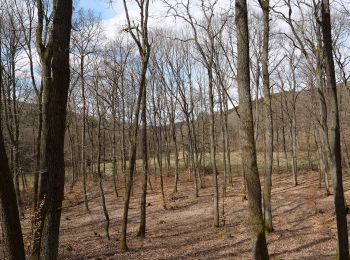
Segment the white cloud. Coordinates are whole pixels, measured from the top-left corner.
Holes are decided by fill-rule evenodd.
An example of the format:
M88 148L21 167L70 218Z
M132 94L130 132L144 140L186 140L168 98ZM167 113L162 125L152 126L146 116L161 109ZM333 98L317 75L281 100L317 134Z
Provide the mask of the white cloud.
M149 27L152 28L160 27L163 28L177 28L181 27L185 23L180 19L176 19L170 14L167 13L168 9L162 1L158 0L153 0L155 1L150 1L149 12ZM107 37L112 38L116 36L126 25L126 17L124 8L123 1L114 1L111 7L114 10L115 14L112 18L103 20L103 27ZM137 21L139 18L139 9L135 1L127 1L128 9L131 20ZM192 15L195 17L199 17L201 13L199 0L195 0L190 2L191 3ZM231 0L222 0L218 2L216 8L218 10L226 9L229 7ZM168 2L171 3L171 0Z

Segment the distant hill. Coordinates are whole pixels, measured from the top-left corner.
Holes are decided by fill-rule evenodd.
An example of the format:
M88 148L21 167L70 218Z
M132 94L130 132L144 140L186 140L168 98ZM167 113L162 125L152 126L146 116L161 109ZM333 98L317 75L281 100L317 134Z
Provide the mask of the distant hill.
M316 150L314 131L319 115L318 108L313 109L313 102L319 102L309 90L305 90L300 92L286 92L273 94L272 98L273 110L274 136L274 149L282 152L284 148L283 143L283 133L284 131L285 147L287 152L291 151L291 128L292 124L294 100L295 101L296 126L298 145L298 150L304 152L308 151L312 152ZM37 120L36 115L38 108L36 104L20 102L19 107L20 131L19 149L20 163L26 172L32 172L34 168L36 148L35 147L37 126ZM66 164L71 165L72 151L78 159L80 154L81 130L81 115L70 112L68 114L69 131L66 131L66 140L65 144ZM339 86L338 88L341 118L341 123L342 145L344 157L348 158L350 142L347 137L350 135L350 95L349 87ZM256 137L257 151L264 152L264 124L263 120L264 116L263 100L259 98L258 102L253 101L253 107L254 123L257 130ZM230 149L237 152L239 148L239 120L235 109L230 109L228 119ZM112 129L111 122L105 121L105 141L104 146L106 158L111 158L112 144L111 133ZM187 132L185 122L176 122L178 143L181 150L183 138L183 144L187 144ZM216 140L219 153L222 148L222 143L221 126L219 114L216 117L217 123L215 124L217 136ZM199 122L195 122L197 133L197 139L199 143L204 139L206 152L209 152L209 137L202 138L200 125ZM10 152L10 144L8 130L3 119L2 126L6 144ZM91 153L90 145L91 137L91 131L87 136L87 156ZM154 148L152 144L153 137L149 130L150 153L154 152ZM121 129L119 125L117 133L118 135L118 145L120 148L121 143ZM206 136L209 130L209 120L206 118L204 127ZM97 126L97 120L90 117L88 120L90 125ZM168 137L170 152L174 149L170 134ZM94 129L92 138L96 146L96 132ZM126 138L128 138L128 126L125 127ZM162 150L165 151L165 143L162 141ZM256 111L256 104L259 106ZM128 146L128 139L125 144ZM258 110L258 116L255 115ZM207 115L201 115L205 118Z

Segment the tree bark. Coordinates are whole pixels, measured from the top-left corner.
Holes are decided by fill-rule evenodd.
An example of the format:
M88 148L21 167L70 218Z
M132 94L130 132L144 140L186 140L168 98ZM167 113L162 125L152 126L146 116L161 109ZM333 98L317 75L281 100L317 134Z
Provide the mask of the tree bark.
M3 137L1 126L1 115L0 118L0 213L2 216L1 226L5 241L5 247L8 259L11 260L25 260L25 254L21 226L17 204L15 189L14 187L6 153ZM2 68L0 68L0 85L3 81L2 74ZM1 37L0 39L0 47L1 45ZM0 103L0 109L1 107L1 101ZM1 52L0 55L1 58Z
M40 163L41 154L41 150L42 130L42 125L43 121L42 112L42 96L43 88L41 83L40 92L40 93L38 97L38 130L37 134L36 155L36 166L34 176L34 183L33 187L34 191L33 200L33 208L35 212L37 209L38 204L39 186L39 177L40 169L41 161Z
M1 210L0 214L4 215L1 224L5 237L5 245L7 253L8 260L24 260L25 258L24 246L20 221L18 207L17 208L16 196L7 157L2 134L2 130L0 133L0 194Z
M327 82L327 91L329 106L329 142L332 159L331 171L333 175L334 201L335 205L338 241L336 259L350 259L349 254L349 247L346 212L343 187L342 172L342 159L341 155L340 132L339 116L337 90L333 55L331 21L329 0L322 0L321 4L322 22L322 28L324 48Z
M88 213L89 211L88 198L87 194L86 179L87 170L86 172L86 98L85 89L84 68L84 56L82 55L80 59L80 76L81 84L82 104L83 102L82 111L82 125L81 134L82 132L81 139L81 166L83 178L84 203L85 209Z
M96 90L96 98L97 102L96 107L97 105L98 121L97 138L98 144L97 165L97 173L99 182L99 186L101 201L102 207L106 222L105 225L105 235L108 240L110 240L109 227L110 223L110 219L108 211L106 206L106 202L105 195L103 187L103 176L101 170L101 152L102 148L101 135L101 128L102 114L100 110L100 104L98 95L98 82L95 82ZM105 154L103 157L103 161L105 161Z
M139 230L137 235L140 237L145 237L146 229L146 204L147 188L148 170L149 172L148 161L148 156L147 133L147 125L146 110L147 104L146 85L143 89L142 94L142 105L141 103L142 109L141 113L142 129L142 157L143 165L142 188L141 194L140 213L140 223Z
M208 89L209 95L210 117L210 154L212 170L213 180L214 193L213 206L214 211L213 212L214 215L213 224L214 227L219 227L219 195L217 171L216 158L216 153L215 130L215 125L214 102L214 93L213 86L212 69L208 69L209 84Z
M250 85L249 52L249 42L248 23L247 4L246 0L236 0L235 5L236 14L235 16L235 20L237 31L237 78L239 97L240 126L241 151L243 170L247 184L248 206L250 218L250 225L252 229L252 245L253 259L269 259L268 251L266 241L261 204L261 189L259 175L257 165L257 161L254 136L254 130L251 98Z
M265 124L265 173L264 184L263 199L264 219L265 229L268 233L273 231L272 219L271 200L272 173L273 159L273 125L272 112L271 93L270 88L269 61L269 45L270 23L270 11L269 0L261 0L260 4L263 11L263 45L261 61L262 63L263 85L264 98Z
M46 94L48 99L46 100L45 107L46 146L44 151L46 164L47 168L46 189L44 193L45 212L43 220L43 229L41 241L40 259L57 259L58 252L59 230L63 196L64 190L65 171L64 166L64 140L66 125L66 110L69 84L70 80L69 53L71 25L72 9L72 0L62 0L53 3L54 11L53 18L52 39L52 80L51 85Z
M141 68L140 81L136 105L134 112L134 125L132 130L132 134L130 143L129 172L128 181L125 194L125 198L123 216L122 220L121 249L123 252L128 250L126 238L127 233L128 215L129 205L131 192L133 184L133 176L135 171L136 161L137 140L139 128L139 116L143 93L147 85L146 76L150 54L151 47L148 41L148 18L149 0L141 1L139 7L140 11L141 27L141 39L140 36L140 31L134 32L134 28L132 23L130 19L127 5L126 0L123 0L124 9L125 11L128 24L128 33L130 34L138 48L139 53L141 61ZM135 32L137 35L136 37Z

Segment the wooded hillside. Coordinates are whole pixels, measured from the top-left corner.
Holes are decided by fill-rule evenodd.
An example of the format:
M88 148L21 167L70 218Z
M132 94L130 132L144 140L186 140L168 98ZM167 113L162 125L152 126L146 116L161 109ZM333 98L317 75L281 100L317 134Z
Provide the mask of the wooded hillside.
M15 260L28 259L204 259L232 258L239 259L349 259L348 231L350 154L350 107L349 65L350 4L345 1L313 0L194 0L164 0L82 1L78 4L71 0L0 0L0 239L0 258Z

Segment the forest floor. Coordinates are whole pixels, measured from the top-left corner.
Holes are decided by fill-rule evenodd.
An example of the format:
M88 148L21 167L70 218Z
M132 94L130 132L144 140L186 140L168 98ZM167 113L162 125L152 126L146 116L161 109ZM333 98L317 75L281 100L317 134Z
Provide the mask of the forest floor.
M200 190L199 197L195 199L193 183L188 181L187 173L183 173L180 178L177 195L171 195L173 180L172 176L165 179L166 205L168 209L163 208L158 178L151 177L153 190L149 189L147 197L147 229L146 238L142 239L136 236L139 222L139 193L134 193L130 203L128 233L128 245L131 251L124 253L119 250L122 211L123 213L123 194L121 186L118 199L113 191L112 181L105 180L104 184L108 209L111 219L110 232L111 238L109 242L104 236L104 217L98 190L98 182L89 181L89 200L90 213L85 212L82 200L82 194L81 183L77 183L73 190L67 189L65 194L60 233L59 259L251 259L251 247L247 217L247 201L242 200L242 189L241 178L237 176L233 178L233 185L228 188L224 203L225 217L222 216L222 192L220 200L221 227L217 228L212 226L212 195L213 191L211 176L206 176L203 183L205 187ZM314 171L299 172L299 186L293 187L291 173L274 173L273 178L272 200L274 232L267 236L268 248L271 259L332 259L336 252L336 232L333 196L326 196L324 190L319 188L318 179L318 173ZM23 221L26 245L30 248L30 219L28 211ZM350 201L350 176L344 176L346 196ZM139 191L139 182L136 181L135 191Z

